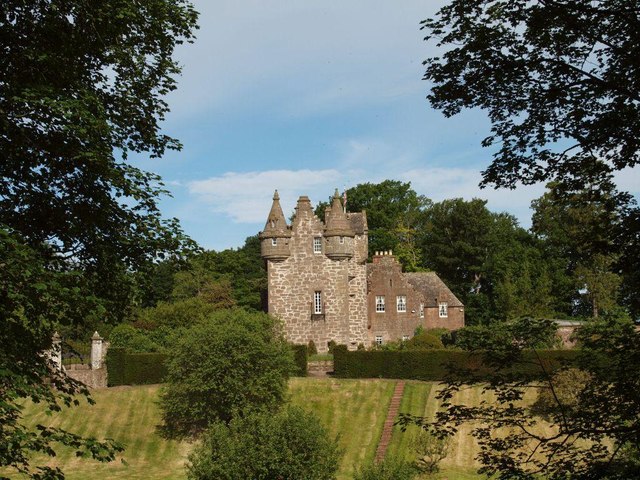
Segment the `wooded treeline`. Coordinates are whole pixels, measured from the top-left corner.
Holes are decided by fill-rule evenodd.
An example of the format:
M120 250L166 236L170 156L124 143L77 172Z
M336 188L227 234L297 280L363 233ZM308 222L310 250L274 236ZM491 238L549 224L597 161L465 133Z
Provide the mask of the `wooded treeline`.
M611 178L585 178L581 182L548 184L545 194L533 202L532 228L527 230L510 214L490 211L483 199L464 200L457 198L436 202L417 194L409 183L387 180L377 184L360 184L347 191L348 211L366 210L369 228L369 252L392 250L407 271L434 270L466 306L466 320L469 325L488 325L525 316L551 318L588 318L623 309L636 318L639 312L637 260L634 254L638 245L638 235L628 226L638 224L639 210L632 196L617 190ZM156 264L148 271L135 273L138 295L127 321L141 328L154 329L161 325L175 327L188 325L207 312L220 308L238 306L260 311L265 305L267 281L258 238L252 235L241 248L221 251L198 251L187 258L166 260ZM322 219L327 202L319 202L315 213Z

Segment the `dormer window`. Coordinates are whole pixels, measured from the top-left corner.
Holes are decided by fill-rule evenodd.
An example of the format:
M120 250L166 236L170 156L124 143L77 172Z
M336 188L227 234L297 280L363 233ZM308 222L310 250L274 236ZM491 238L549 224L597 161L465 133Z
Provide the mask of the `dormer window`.
M314 237L313 242L313 252L317 254L323 253L322 252L322 238L320 237Z
M277 238L272 238L272 241L271 239L272 246L277 246Z

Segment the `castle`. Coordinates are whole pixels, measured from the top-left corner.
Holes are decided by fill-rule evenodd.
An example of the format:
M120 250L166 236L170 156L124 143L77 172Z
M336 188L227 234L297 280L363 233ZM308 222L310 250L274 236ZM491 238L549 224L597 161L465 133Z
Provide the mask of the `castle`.
M395 340L409 340L417 327L457 329L464 326L464 306L434 272L403 273L401 266L391 252L377 252L368 264L368 232L366 212L346 213L337 189L322 221L314 213L308 196L299 197L292 222L288 225L280 205L278 191L274 193L273 202L264 230L259 234L262 258L266 260L268 279L268 312L284 321L286 339L294 343L306 344L312 339L320 352L326 352L330 340L347 345L349 349L356 349L359 344L369 346Z

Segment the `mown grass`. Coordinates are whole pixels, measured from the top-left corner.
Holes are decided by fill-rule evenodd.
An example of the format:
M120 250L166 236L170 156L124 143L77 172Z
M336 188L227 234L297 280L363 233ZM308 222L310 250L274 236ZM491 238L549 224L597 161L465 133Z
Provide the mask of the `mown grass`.
M39 404L26 407L29 422L61 427L80 434L100 438L111 437L125 444L127 450L114 462L104 464L90 460L77 458L71 449L60 449L56 459L36 458L34 464L43 462L62 467L70 480L83 480L89 478L118 479L182 480L186 478L184 465L193 446L189 443L164 440L156 432L156 426L161 421L157 402L159 386L119 387L92 391L96 406L84 404L48 418ZM295 378L290 381L290 402L314 412L333 437L337 437L344 454L338 474L339 480L351 480L354 468L373 460L395 384L393 380ZM438 478L469 480L483 478L475 473L479 465L475 459L479 449L469 427L462 427L454 438L448 455L441 463L442 470ZM407 382L400 411L433 418L438 405L436 398L437 384L429 382ZM413 460L412 441L417 432L417 427L410 427L404 432L394 426L394 434L386 455ZM470 405L478 404L482 397L481 388L474 387L465 389L458 393L453 401ZM538 428L546 430L550 427L541 422ZM0 476L12 473L0 470Z
M184 465L192 447L190 443L164 440L156 432L156 426L160 421L160 414L157 403L159 385L131 387L118 387L93 391L94 406L84 404L50 417L46 416L41 405L31 405L27 407L28 422L60 427L84 435L99 438L112 438L126 445L126 450L116 461L106 464L86 459L78 459L72 449L59 449L59 455L53 459L43 457L35 458L34 464L47 464L63 468L69 480L84 480L88 478L121 479L181 480L186 478ZM344 454L338 478L342 480L350 479L354 466L373 459L395 383L387 380L345 380L298 378L290 380L290 402L316 413L333 437L337 437ZM12 473L0 471L0 476Z

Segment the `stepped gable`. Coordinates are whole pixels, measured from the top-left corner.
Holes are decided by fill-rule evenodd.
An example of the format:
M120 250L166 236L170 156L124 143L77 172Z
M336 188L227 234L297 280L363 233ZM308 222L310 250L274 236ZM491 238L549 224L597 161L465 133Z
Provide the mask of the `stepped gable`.
M449 307L464 307L462 303L445 284L435 272L409 272L404 274L411 285L419 292L423 295L425 302L425 307L437 307L439 302L446 302Z

